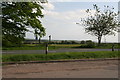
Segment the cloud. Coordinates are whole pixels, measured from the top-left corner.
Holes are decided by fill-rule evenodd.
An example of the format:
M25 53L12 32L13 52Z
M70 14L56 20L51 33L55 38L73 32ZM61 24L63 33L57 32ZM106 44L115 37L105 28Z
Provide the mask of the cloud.
M43 23L43 25L46 29L47 34L46 37L43 38L46 38L50 35L52 35L52 38L55 39L80 39L78 40L83 39L87 39L83 37L87 36L86 35L82 26L76 25L76 22L79 22L81 18L83 18L87 17L87 14L85 9L81 10L82 9L76 10L61 12L57 12L53 10L44 10L43 12L45 16L44 17L42 21ZM91 12L94 13L94 11Z
M86 9L73 10L69 11L60 12L54 11L55 7L52 3L49 2L41 5L45 8L42 10L42 11L46 18L48 17L52 19L59 20L63 21L61 20L66 21L68 21L74 23L72 22L82 19L80 18L84 18L88 16L87 12L86 14ZM93 15L95 12L94 10L91 11ZM68 0L68 1L69 1L70 0ZM71 0L71 1L72 1L73 0Z
M46 29L46 36L42 38L44 39L48 39L49 35L52 35L52 39L55 40L66 40L64 39L69 40L86 40L90 39L96 41L97 41L97 38L93 36L86 34L85 33L84 27L81 25L77 25L76 22L79 22L80 24L80 19L82 18L86 18L88 14L86 13L86 9L80 9L76 8L79 10L75 10L71 9L71 11L69 11L59 12L59 10L55 11L55 6L51 3L46 3L42 5L44 7L44 11L43 9L42 11L44 15L44 18L40 19L41 20L43 25ZM112 38L108 37L106 39L107 41L111 40L109 41L116 41L118 37L116 37L112 36ZM34 35L30 34L27 36L31 36L29 38L33 37L34 39ZM92 16L95 12L94 9L93 11L92 9ZM104 42L104 39L103 40Z
M44 8L46 10L54 10L54 8L55 8L53 4L49 3L43 3L45 4L41 4Z
M95 38L93 37L92 37L89 35L85 34L85 32L83 26L75 24L77 23L75 22L80 22L80 19L83 18L87 17L89 15L86 13L86 9L82 9L67 11L62 12L56 11L55 12L54 7L50 7L50 6L46 4L44 5L45 9L43 10L42 11L44 15L44 18L42 20L43 26L46 28L46 32L47 34L44 38L48 39L46 38L50 35L52 35L52 38L55 39L72 39L70 40L75 39L80 40L89 38L90 36L92 40L93 39ZM96 11L92 10L92 14L94 14L94 12ZM50 3L50 5L54 6L54 5Z
M85 18L89 15L87 14L85 9L82 10L69 11L63 12L59 12L48 10L44 10L43 13L45 16L46 17L50 17L48 18L54 19L58 21L63 21L61 22L65 21L63 22L69 21L67 22L72 22L72 23L76 21L78 22L81 18ZM92 16L95 12L94 10L90 11L92 12Z
M49 0L49 2L119 2L119 0Z
M57 2L73 2L75 0L50 0L48 1Z
M45 16L57 17L56 16L60 14L57 12L45 10L42 11Z
M44 10L43 12L45 15L46 16L42 19L43 25L46 29L46 31L47 35L43 38L46 39L47 39L49 35L52 35L52 39L55 40L93 40L97 42L97 38L93 36L86 34L85 33L84 27L81 25L77 25L76 22L79 22L80 24L80 20L81 18L85 18L89 15L86 13L86 9L78 9L80 10L76 10L61 12L57 12L53 10ZM95 12L93 9L91 12L92 16ZM117 40L116 37L114 41ZM109 40L107 37L106 40ZM105 41L103 40L102 40L103 42Z

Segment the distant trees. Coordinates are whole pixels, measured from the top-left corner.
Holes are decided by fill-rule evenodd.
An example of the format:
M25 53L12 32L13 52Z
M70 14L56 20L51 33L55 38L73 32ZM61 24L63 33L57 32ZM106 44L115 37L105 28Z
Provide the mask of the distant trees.
M88 17L89 18L82 19L83 24L85 27L85 29L86 33L96 36L98 40L98 44L101 44L101 40L103 35L112 35L116 33L114 32L118 30L116 29L120 26L120 22L118 20L118 14L120 13L116 13L112 10L114 10L114 8L110 8L109 6L103 6L105 7L104 11L101 11L99 7L95 4L96 5L93 5L95 12L93 16L91 10L92 9L87 9L86 12L90 14Z
M59 41L60 40L56 41L51 41L51 44L80 44L80 42L72 40L73 41L69 40L65 40Z
M72 40L74 41L70 40L63 40L61 41L51 41L51 44L83 44L94 43L92 40L88 40L76 41Z
M85 40L87 41L82 40L81 43L80 48L93 48L97 45L94 44L96 43L91 40Z
M37 35L44 36L45 34L45 29L42 25L41 20L40 22L39 18L43 18L43 15L41 9L43 9L43 7L39 4L35 2L4 2L0 3L2 4L2 33L3 37L2 35L3 46L7 46L20 45L22 41L23 41L25 36L26 36L25 33L30 31L31 29L35 31L32 32Z
M79 43L83 44L87 43L83 40Z

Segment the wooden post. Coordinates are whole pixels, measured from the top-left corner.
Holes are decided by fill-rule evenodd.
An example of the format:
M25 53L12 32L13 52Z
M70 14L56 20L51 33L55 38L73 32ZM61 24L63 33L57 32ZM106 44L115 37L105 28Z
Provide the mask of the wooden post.
M51 42L51 34L49 37L49 45Z
M112 45L112 51L114 51L114 42Z
M46 48L45 52L46 56L46 60L47 60L48 48L48 43L46 43Z

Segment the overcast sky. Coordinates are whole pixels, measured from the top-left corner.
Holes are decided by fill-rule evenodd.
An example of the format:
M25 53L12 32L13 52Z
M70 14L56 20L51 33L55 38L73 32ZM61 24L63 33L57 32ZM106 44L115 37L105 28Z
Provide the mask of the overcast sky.
M70 0L66 2L60 2L57 0L59 2L52 1L52 0L48 2L50 3L44 4L43 3L44 11L43 9L44 17L45 18L41 19L43 25L46 29L46 36L41 39L48 39L48 36L51 35L53 40L90 40L97 41L97 37L89 35L90 34L85 33L84 27L82 25L78 25L74 23L79 22L80 24L80 19L83 18L87 17L87 13L84 11L87 9L93 9L93 4L97 4L102 10L104 7L104 5L109 5L107 6L114 7L116 12L117 10L118 12L118 2L79 2L81 1L72 2L73 0L70 1ZM104 36L102 40L104 43L106 38L106 42L118 42L118 36L116 33L116 36L106 36L104 39ZM34 39L34 35L29 33L28 32L26 38ZM94 14L94 10L92 10L93 15Z

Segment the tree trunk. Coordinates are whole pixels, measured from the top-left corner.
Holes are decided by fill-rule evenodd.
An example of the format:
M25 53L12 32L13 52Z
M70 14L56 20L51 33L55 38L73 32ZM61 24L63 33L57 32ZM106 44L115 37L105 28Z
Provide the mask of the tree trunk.
M35 38L36 42L38 40L38 36L36 34Z
M98 39L98 45L102 44L101 43L101 38L103 37L99 36Z
M41 38L39 36L39 44L41 44Z

